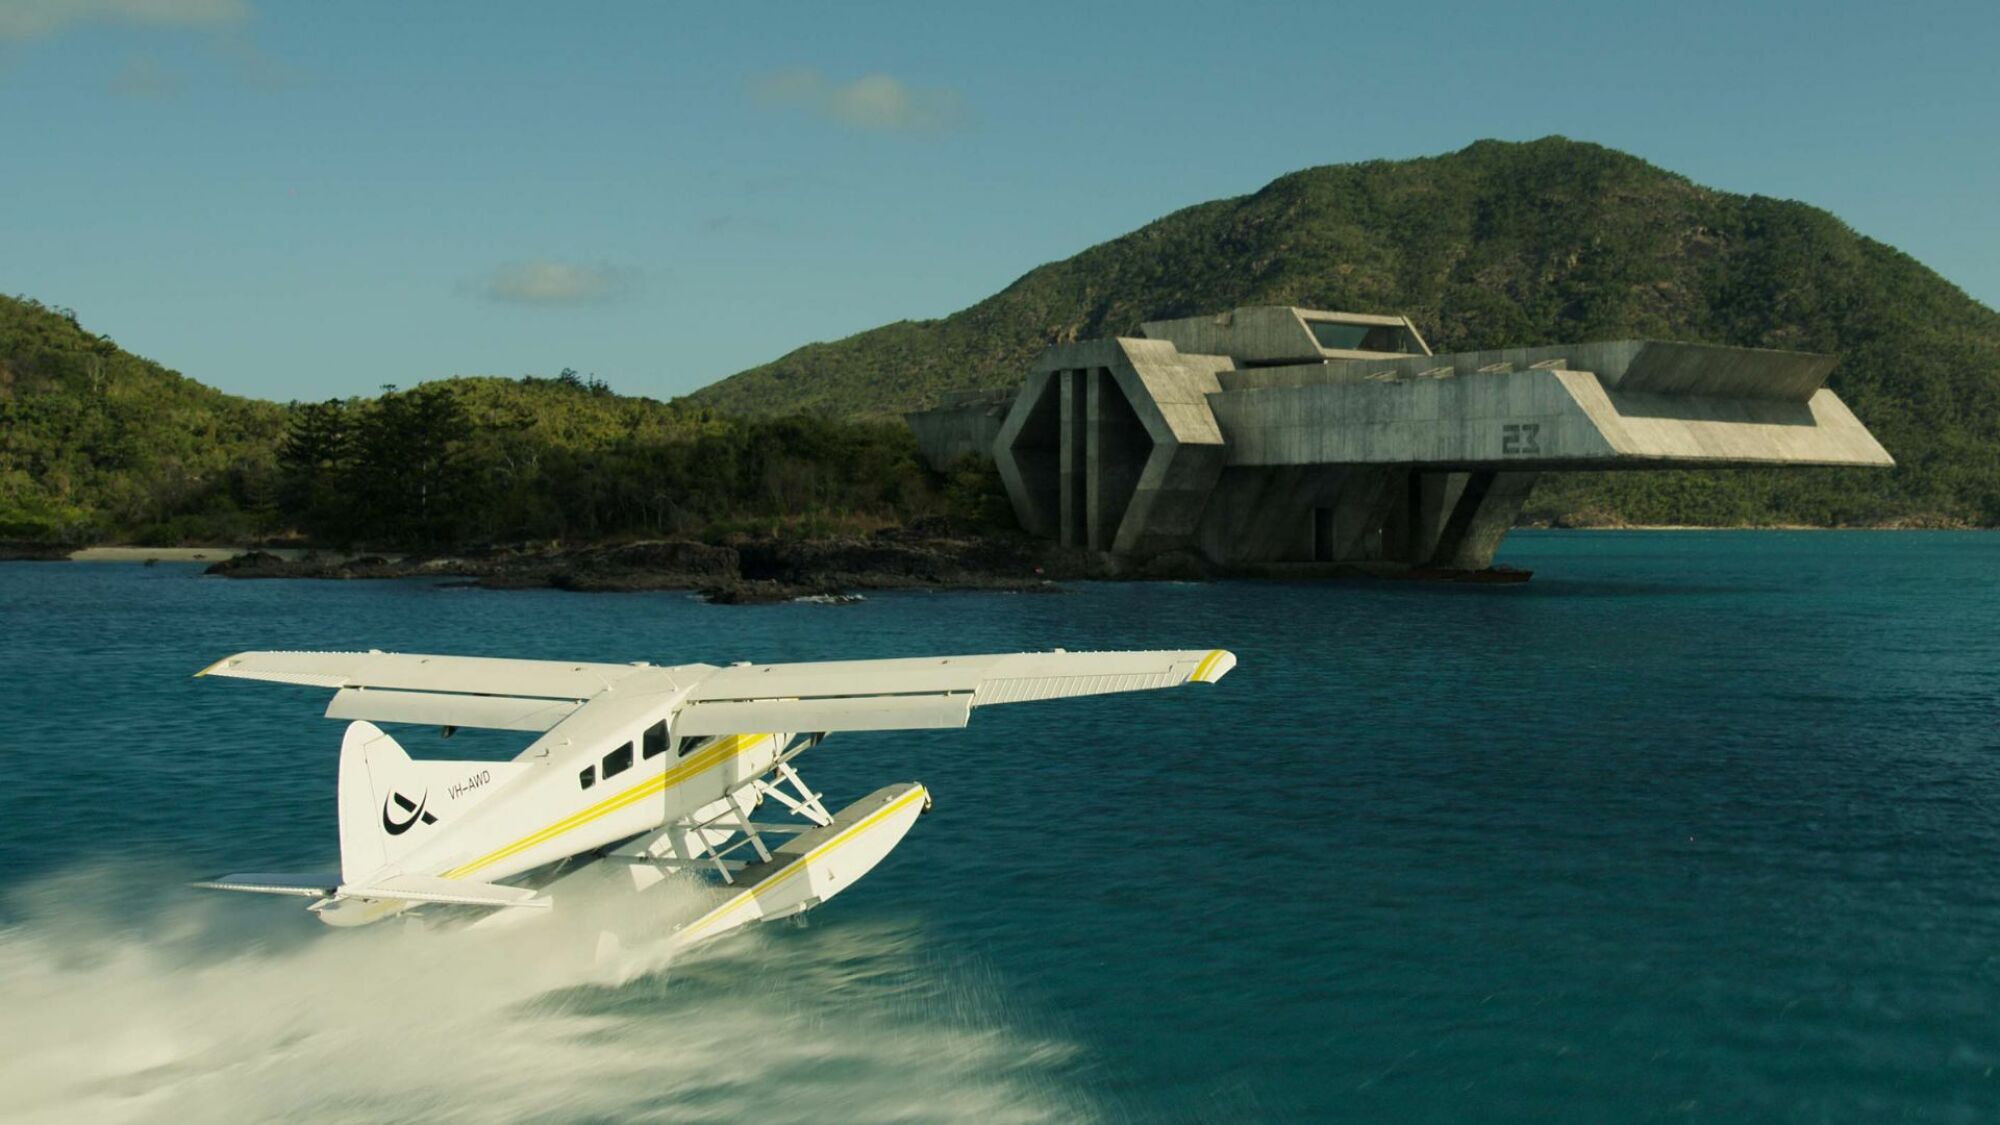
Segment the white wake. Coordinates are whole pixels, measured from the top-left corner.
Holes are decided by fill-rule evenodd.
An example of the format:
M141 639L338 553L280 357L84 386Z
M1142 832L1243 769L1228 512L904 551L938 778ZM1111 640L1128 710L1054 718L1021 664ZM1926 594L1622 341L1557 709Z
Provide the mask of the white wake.
M11 1122L268 1121L306 1122L592 1120L680 1121L1069 1121L1098 1116L1074 1084L1075 1051L1055 1039L1009 1027L1005 998L967 962L950 965L928 951L915 928L833 919L807 928L751 930L670 964L646 935L663 933L694 904L667 892L551 912L547 921L484 933L392 924L333 932L304 917L298 900L227 900L174 895L162 909L131 907L133 875L98 870L43 884L8 904L15 924L0 930L0 1118ZM598 934L608 923L623 936L617 953L600 962Z

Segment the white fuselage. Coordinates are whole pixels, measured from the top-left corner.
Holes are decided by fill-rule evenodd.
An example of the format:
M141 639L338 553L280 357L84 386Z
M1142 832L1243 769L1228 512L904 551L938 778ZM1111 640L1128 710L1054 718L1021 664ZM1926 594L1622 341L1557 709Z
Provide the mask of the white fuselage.
M555 753L509 782L464 818L404 856L398 864L403 872L492 883L680 821L767 772L788 740L784 734L738 734L696 742L683 754L671 740L664 751L648 759L640 753L644 723L624 735L595 746ZM604 777L606 758L632 747L630 766ZM580 779L587 771L595 779L587 789Z
M492 784L497 787L462 813L412 825L406 832L429 837L413 840L382 870L359 878L362 885L378 885L394 875L417 875L490 884L683 821L768 772L791 738L787 733L747 733L695 739L671 739L663 726L679 696L661 696L655 706L628 708L629 720L607 723L556 744L541 739ZM410 902L364 896L334 898L317 907L321 921L338 926L361 925L410 908Z

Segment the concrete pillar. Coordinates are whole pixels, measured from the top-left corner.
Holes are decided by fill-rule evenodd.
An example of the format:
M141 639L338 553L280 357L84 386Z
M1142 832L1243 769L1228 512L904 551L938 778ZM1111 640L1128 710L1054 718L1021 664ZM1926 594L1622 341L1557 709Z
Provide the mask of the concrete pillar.
M1022 527L1032 534L1049 538L1059 538L1061 525L1060 424L1060 383L1053 372L1034 372L1028 377L1003 419L999 433L992 443L992 456Z
M1059 373L1060 447L1060 541L1063 546L1076 547L1089 546L1087 489L1088 477L1087 370L1064 370Z
M1141 478L1154 443L1110 370L1100 368L1087 371L1087 474L1086 495L1088 546L1098 550L1111 550L1120 525Z
M1539 474L1532 472L1507 472L1485 471L1471 473L1440 533L1431 558L1432 565L1454 569L1475 570L1489 567L1499 544L1528 501Z
M1381 559L1424 566L1430 561L1445 522L1464 485L1467 474L1418 470L1407 470L1400 473L1401 480L1391 484L1383 522Z

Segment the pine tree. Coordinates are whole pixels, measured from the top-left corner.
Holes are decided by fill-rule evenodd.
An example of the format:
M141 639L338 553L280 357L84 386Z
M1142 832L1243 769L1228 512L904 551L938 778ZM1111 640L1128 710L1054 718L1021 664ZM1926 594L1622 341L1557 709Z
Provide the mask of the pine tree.
M384 394L360 423L349 481L363 517L361 536L370 541L436 549L451 546L466 528L472 502L474 478L465 454L465 444L473 435L473 425L453 392L442 387L419 387L410 391Z
M316 540L346 543L352 535L346 486L353 448L353 424L347 404L337 399L295 406L277 456L279 472L278 502L281 511L300 529Z

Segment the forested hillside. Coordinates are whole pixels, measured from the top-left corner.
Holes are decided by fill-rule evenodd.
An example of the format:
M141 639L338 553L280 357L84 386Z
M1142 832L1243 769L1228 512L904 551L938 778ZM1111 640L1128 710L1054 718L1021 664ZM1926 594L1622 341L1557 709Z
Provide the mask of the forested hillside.
M30 299L0 298L0 539L89 540L112 535L172 542L189 533L224 540L242 538L264 522L257 509L266 507L275 449L286 424L284 407L228 395L118 348L113 339L84 330L70 310L48 308Z
M74 314L29 300L0 298L0 539L52 542L226 543L297 534L312 542L343 546L432 549L481 543L722 534L737 528L794 534L889 525L952 512L993 515L991 483L978 476L940 477L919 463L913 439L899 422L722 416L706 408L625 396L569 372L549 378L454 378L369 398L284 406L222 394L131 354L79 326Z
M1857 234L1830 214L1801 203L1714 191L1605 147L1550 138L1530 143L1483 142L1438 158L1312 168L1280 178L1253 195L1194 206L1065 260L1035 269L996 295L942 320L890 324L835 343L812 345L698 391L694 401L731 411L884 416L931 402L947 390L1012 385L1048 342L1134 332L1141 321L1265 303L1410 314L1440 352L1633 336L1830 352L1842 358L1831 383L1901 462L1894 472L1769 472L1549 475L1537 493L1537 514L1670 523L1864 523L1937 520L2000 524L2000 317L1900 251Z
M282 522L322 542L384 544L436 548L460 544L541 540L584 542L616 537L714 535L734 529L778 530L790 534L881 526L946 512L956 483L926 470L905 427L895 422L720 416L708 410L617 394L567 373L555 378L455 378L372 399L297 406L276 461Z

